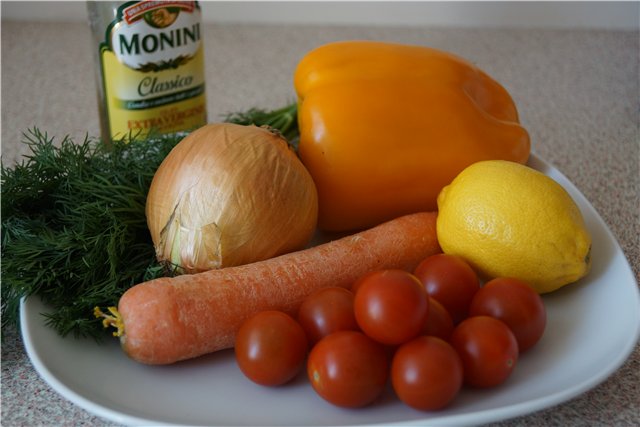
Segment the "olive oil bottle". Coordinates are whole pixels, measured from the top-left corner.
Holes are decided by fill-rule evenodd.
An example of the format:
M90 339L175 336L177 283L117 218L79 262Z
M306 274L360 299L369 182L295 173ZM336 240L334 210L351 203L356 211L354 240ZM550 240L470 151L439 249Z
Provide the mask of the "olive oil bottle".
M146 0L121 2L107 1L91 1L87 2L98 81L98 98L102 137L104 141L147 135L151 132L172 133L194 129L207 123L203 43L201 29L201 12L199 3L194 1L160 1Z

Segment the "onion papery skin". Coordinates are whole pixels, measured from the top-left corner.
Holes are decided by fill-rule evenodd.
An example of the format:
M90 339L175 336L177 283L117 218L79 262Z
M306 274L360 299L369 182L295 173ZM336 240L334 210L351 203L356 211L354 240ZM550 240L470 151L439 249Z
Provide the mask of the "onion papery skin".
M197 129L178 143L158 168L151 183L146 203L147 222L159 261L172 264L179 273L195 273L214 269L246 264L301 249L307 245L315 232L318 212L318 197L313 179L285 139L265 128L224 123L213 123Z

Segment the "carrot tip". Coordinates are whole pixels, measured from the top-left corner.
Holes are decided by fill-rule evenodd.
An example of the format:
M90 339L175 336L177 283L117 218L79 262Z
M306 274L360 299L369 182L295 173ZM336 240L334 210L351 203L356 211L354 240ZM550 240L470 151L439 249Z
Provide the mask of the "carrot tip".
M104 328L113 327L117 329L113 333L113 337L119 337L123 335L124 331L124 325L121 314L118 311L116 307L108 307L108 311L112 314L107 314L103 312L97 305L94 309L94 316L97 318L103 318L102 323Z

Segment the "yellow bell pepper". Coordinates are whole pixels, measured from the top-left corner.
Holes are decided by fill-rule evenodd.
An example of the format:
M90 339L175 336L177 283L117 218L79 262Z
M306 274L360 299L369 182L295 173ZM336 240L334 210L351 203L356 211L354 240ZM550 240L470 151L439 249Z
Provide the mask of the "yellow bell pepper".
M501 159L525 163L530 153L530 143L527 131L519 124L517 110L508 92L498 83L474 65L449 53L425 47L366 41L346 41L324 45L308 53L300 62L295 70L294 83L298 97L299 155L313 177L319 193L319 227L326 230L340 231L365 228L407 213L435 210L437 194L465 167L480 160Z

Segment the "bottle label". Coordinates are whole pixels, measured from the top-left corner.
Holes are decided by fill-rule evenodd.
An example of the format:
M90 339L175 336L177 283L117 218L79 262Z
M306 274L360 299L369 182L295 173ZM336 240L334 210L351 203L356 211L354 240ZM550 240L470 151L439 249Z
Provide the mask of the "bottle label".
M146 134L152 130L162 133L170 133L197 128L206 124L206 100L204 76L204 55L200 29L201 13L198 3L193 1L146 1L125 2L118 10L116 19L107 27L105 41L100 48L103 86L110 133L112 138L126 137L130 134Z

